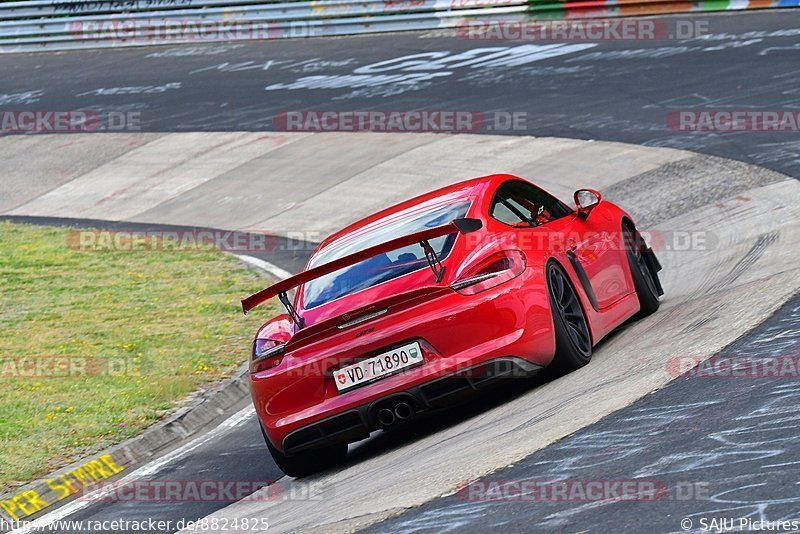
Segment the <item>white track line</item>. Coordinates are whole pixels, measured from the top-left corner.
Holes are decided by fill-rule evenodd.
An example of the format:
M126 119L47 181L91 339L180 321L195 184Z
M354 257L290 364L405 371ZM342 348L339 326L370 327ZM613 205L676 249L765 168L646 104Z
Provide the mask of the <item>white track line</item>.
M255 257L247 255L242 255L236 254L237 257L244 262L248 264L264 271L278 279L283 280L290 277L291 273L271 263Z
M92 493L92 499L82 500L75 500L11 532L11 534L25 534L32 531L40 530L79 511L105 496L115 491L119 485L146 478L158 472L165 466L186 456L198 448L224 434L231 429L241 424L255 414L253 406L248 406L221 423L216 428L167 454L139 468L121 479L116 483L103 486L97 491Z

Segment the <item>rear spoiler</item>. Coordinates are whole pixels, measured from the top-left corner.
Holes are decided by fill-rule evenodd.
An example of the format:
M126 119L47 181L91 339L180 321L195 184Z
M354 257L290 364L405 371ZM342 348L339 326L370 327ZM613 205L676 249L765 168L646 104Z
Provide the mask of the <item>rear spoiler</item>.
M241 300L242 306L245 315L255 307L274 297L278 296L297 325L302 328L302 320L298 316L286 294L290 290L308 282L346 267L354 265L373 257L414 244L420 244L424 249L428 262L437 278L437 282L441 280L444 270L438 258L430 245L429 240L444 236L458 233L465 234L477 231L482 227L482 222L477 219L463 218L454 220L448 224L414 233L385 242L307 270L281 281Z

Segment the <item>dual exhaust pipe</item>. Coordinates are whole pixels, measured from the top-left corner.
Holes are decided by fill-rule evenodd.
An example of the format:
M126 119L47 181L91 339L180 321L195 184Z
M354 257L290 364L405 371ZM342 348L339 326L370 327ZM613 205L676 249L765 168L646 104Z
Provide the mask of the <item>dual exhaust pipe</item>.
M399 421L403 421L411 418L415 414L415 410L413 406L407 402L401 401L395 404L391 407L385 407L378 410L377 415L377 419L381 426L388 427Z

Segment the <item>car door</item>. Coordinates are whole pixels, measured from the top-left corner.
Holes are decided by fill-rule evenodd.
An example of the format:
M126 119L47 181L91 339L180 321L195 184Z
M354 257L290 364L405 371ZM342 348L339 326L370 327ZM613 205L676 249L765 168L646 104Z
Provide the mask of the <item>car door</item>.
M572 231L567 240L567 254L583 284L587 280L593 294L590 298L596 310L601 310L613 304L630 292L626 276L626 259L620 231L609 230L614 226L610 216L604 209L595 209L586 217L575 216L571 226Z
M531 184L520 181L509 181L498 188L492 209L492 217L516 228L518 232L541 231L544 224L551 235L547 239L564 249L577 274L594 309L600 310L614 303L628 293L624 271L620 259L619 235L612 234L606 229L611 226L606 214L601 210L586 219L581 218L570 208L548 193Z

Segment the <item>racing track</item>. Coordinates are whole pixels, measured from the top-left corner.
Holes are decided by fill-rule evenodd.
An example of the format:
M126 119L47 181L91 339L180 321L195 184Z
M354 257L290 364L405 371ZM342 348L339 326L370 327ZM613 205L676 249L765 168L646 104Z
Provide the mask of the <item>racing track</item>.
M800 176L800 143L796 131L728 134L674 132L665 127L668 112L696 108L723 110L797 109L800 99L797 87L800 26L796 10L667 17L671 34L678 19L701 23L696 38L562 43L477 41L453 37L446 32L407 33L328 39L316 39L0 56L0 107L17 110L94 110L138 113L137 120L144 132L260 131L277 129L272 117L284 111L302 109L333 110L475 110L493 118L496 112L528 114L518 127L510 130L492 120L481 132L607 140L701 151L766 167L793 176Z
M598 532L639 533L645 524L651 532L681 532L686 518L701 530L702 521L720 517L733 518L737 527L741 519L775 521L796 519L800 498L785 482L797 478L798 468L796 461L800 446L796 438L800 421L795 414L800 393L796 380L786 380L786 376L733 378L695 374L675 381L606 418L530 456L515 465L499 470L455 495L439 498L370 528L368 532L430 533L469 530L516 532L535 530L575 530L577 525ZM578 499L535 499L533 495L517 499L512 491L508 500L481 499L481 490L493 483L495 492L506 481L513 492L515 482L547 480L627 480L656 481L669 491L662 499L623 502L619 500L582 502ZM751 358L775 357L796 358L800 344L800 296L796 296L763 324L722 351L721 356Z
M95 136L4 138L0 147L10 170L4 177L0 207L4 213L57 217L80 217L254 229L324 233L379 206L443 182L494 171L511 171L534 179L562 196L581 186L593 186L632 211L641 227L665 233L703 231L708 239L706 249L679 250L673 245L659 252L667 296L658 314L626 328L603 343L589 367L557 380L487 399L431 420L416 429L378 437L354 447L347 467L314 478L326 489L324 500L240 502L217 512L217 517L267 517L274 530L350 531L452 491L457 484L511 464L622 407L671 380L665 364L673 356L710 356L765 319L799 289L800 185L794 178L743 164L675 150L550 138L363 134L123 134ZM516 89L521 76L552 85L568 76L584 76L596 86L636 81L650 103L692 96L701 84L665 83L663 71L680 64L698 72L729 54L741 61L735 67L717 67L704 96L730 94L724 79L751 65L772 81L754 88L744 79L736 91L741 105L788 106L797 95L779 81L791 70L797 52L775 37L719 51L691 51L645 62L627 62L607 78L599 79L606 66L572 72L564 57L542 59L533 70L498 71L473 82L477 92L464 95L447 83L416 88L387 101L395 108L430 105L430 98L456 109L483 95L502 77ZM548 92L544 100L556 114L530 130L572 136L593 136L658 145L675 144L758 162L797 176L797 139L789 134L750 134L731 137L670 135L654 120L666 110L622 102L601 87L585 100L577 100L585 89L572 85L570 91ZM288 91L249 105L246 96L263 83L264 70L245 70L237 80L253 80L253 84L226 95L233 112L209 114L215 85L210 80L199 89L184 85L179 98L164 92L141 96L132 107L152 112L151 130L228 129L221 117L263 117L313 97L313 91L298 96ZM238 423L147 475L161 480L178 478L259 480L275 476L252 419L242 415ZM129 82L123 73L102 68L103 62L131 62L166 49L89 53L96 60L56 91L51 78L78 58L77 54L26 56L16 65L9 57L0 59L20 74L13 83L46 88L35 106L74 107L78 93ZM146 509L121 502L56 510L69 518L134 517ZM308 43L254 43L220 52L221 56L264 51L304 58ZM145 511L165 517L201 516L224 503L161 505ZM336 58L343 48L374 56L393 57L382 47L362 45L369 38L337 39L324 53ZM390 37L404 54L446 45L443 39L404 35ZM784 25L777 15L717 17L740 32L743 20L773 30ZM493 109L532 109L529 93L511 90L509 100ZM355 107L388 106L381 96L361 94L347 100ZM210 63L207 55L190 55L177 60L184 73L197 62ZM778 47L770 61L755 63L765 49ZM115 99L97 96L88 102L114 106ZM447 47L475 48L476 44L446 40ZM146 75L155 83L165 74L154 68ZM620 43L602 43L597 49L620 47ZM324 97L349 95L343 88ZM584 108L584 122L572 115ZM44 156L60 149L58 160Z
M56 216L94 216L118 203L131 209L130 220L142 220L140 213L162 213L160 223L172 214L192 214L194 218L175 222L199 225L204 217L216 226L233 227L249 213L229 210L227 224L216 209L221 197L215 191L231 193L233 204L262 188L300 213L319 214L348 202L347 216L358 217L379 204L441 183L500 168L526 175L539 168L541 183L562 196L585 184L588 167L594 178L589 182L623 205L629 206L643 229L662 232L665 241L660 253L667 296L659 313L611 337L599 348L591 365L579 372L505 398L478 402L411 431L383 436L355 447L349 466L316 479L326 491L324 501L259 501L236 504L219 512L227 517L265 516L277 530L303 530L322 524L321 530L349 530L444 494L460 483L512 463L626 405L671 380L666 361L675 356L709 356L764 319L798 289L798 233L800 181L743 164L680 151L564 139L465 135L416 140L402 134L321 134L301 137L277 147L272 135L249 134L236 137L239 143L260 145L265 152L244 163L235 151L209 155L220 173L188 191L176 186L197 178L194 166L184 167L186 134L174 134L138 144L123 154L96 161L96 167L14 209L15 213L33 212ZM245 411L232 424L155 467L144 466L144 477L158 480L269 480L277 475L261 443L255 421ZM74 502L46 516L90 519L151 517L172 518L200 516L225 503L186 503ZM326 145L334 154L364 144L376 160L363 170L363 161L354 158L349 164L320 162L311 182L322 191L310 191L256 171L296 160L296 154L312 152L304 146ZM121 141L110 137L78 136L65 140L55 135L25 140L43 145L67 142L84 146L74 154L84 154ZM682 251L671 235L700 231L706 240L703 248ZM342 222L309 215L302 223L325 234ZM249 225L268 228L287 215L284 210L254 212L264 222ZM208 134L205 142L222 147L224 138ZM433 157L438 179L427 177ZM154 194L126 195L137 188ZM232 186L248 180L252 190ZM316 183L316 177L329 179L330 186ZM425 484L419 484L419 473L425 473ZM365 197L363 191L381 191Z

